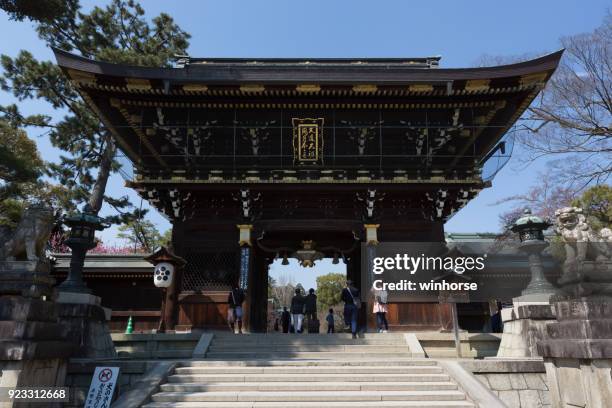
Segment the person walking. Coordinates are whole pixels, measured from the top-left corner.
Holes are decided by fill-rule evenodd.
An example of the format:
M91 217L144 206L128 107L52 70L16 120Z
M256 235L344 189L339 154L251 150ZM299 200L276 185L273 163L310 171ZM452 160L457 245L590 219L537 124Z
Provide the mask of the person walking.
M318 332L317 306L317 297L313 288L309 288L309 294L305 298L305 306L304 310L307 323L308 331L309 333L314 332ZM317 328L315 329L314 325L317 325Z
M376 316L377 327L379 333L384 333L388 332L388 323L386 318L386 314L388 310L387 302L388 294L386 290L375 290L374 293L373 312Z
M289 311L288 311L286 306L284 306L283 309L281 316L281 320L282 330L283 333L289 333L289 331L291 320L291 316Z
M242 335L242 324L243 312L242 305L245 299L244 291L240 288L236 286L235 288L231 290L228 296L228 322L230 326L232 333L235 333L235 322L238 326L238 333Z
M301 292L299 288L295 288L295 294L292 299L291 304L291 312L293 323L294 328L296 333L302 333L302 328L304 313L305 301L305 297L301 295Z
M353 340L357 338L358 324L358 316L361 305L360 296L360 291L353 284L351 280L346 280L346 287L342 290L341 299L344 303L344 318L346 326L350 326Z
M326 317L326 320L328 325L327 332L328 334L332 334L335 332L334 325L335 324L334 319L334 312L332 308L330 308Z

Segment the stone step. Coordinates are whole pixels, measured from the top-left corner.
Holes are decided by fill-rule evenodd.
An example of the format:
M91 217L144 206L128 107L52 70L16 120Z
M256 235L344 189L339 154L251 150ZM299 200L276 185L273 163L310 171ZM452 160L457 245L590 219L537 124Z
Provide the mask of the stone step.
M207 401L261 401L296 402L317 401L321 402L336 401L434 401L465 400L465 393L454 390L437 390L433 391L363 391L356 392L348 391L289 392L269 392L263 391L227 392L160 392L152 396L152 400L156 402Z
M229 341L225 342L219 340L215 341L213 340L210 345L212 347L224 346L229 347L246 347L250 348L255 347L265 347L282 346L286 347L317 346L372 346L370 347L382 346L408 347L405 341L376 341L356 339L355 340L339 341L324 341L320 340L306 341L296 340L281 342L243 342Z
M284 345L308 345L310 344L319 345L398 345L396 346L406 345L406 341L403 339L362 339L358 338L354 339L349 338L337 340L331 339L325 339L309 338L305 336L302 338L292 338L281 341L280 340L272 341L259 340L253 341L239 341L231 339L213 339L211 345L234 345L257 346Z
M282 367L293 367L314 366L318 367L331 366L353 367L368 366L372 367L419 366L437 366L437 361L429 359L407 358L398 357L391 360L386 359L372 358L345 360L309 360L305 359L297 360L273 360L268 359L236 360L231 361L227 360L196 360L179 362L179 367Z
M352 339L352 334L348 332L330 334L324 333L312 333L314 334L306 333L299 334L293 333L279 333L275 334L263 333L254 333L234 334L230 332L215 332L213 337L217 338L255 339L268 339L272 340L277 339L292 338L304 338L306 337L317 338ZM359 333L359 338L403 338L404 333Z
M170 349L147 351L134 350L128 347L116 347L117 354L121 357L129 357L132 359L149 359L153 358L172 359L179 359L191 358L193 353L193 349Z
M457 385L451 382L421 382L417 381L415 382L378 382L374 383L364 382L292 382L282 383L250 382L238 383L226 382L208 383L204 384L200 383L171 383L161 385L161 391L166 392L199 392L222 391L338 391L423 391L446 390L457 390Z
M457 358L457 352L455 348L450 348L428 348L424 349L426 355L430 358ZM470 358L483 357L478 355L478 353L474 350L462 350L462 358ZM496 353L492 354L496 356Z
M379 374L357 373L355 374L348 372L345 374L315 374L305 377L304 374L284 374L281 376L274 374L175 374L168 377L168 383L198 383L221 382L303 382L306 377L309 382L421 382L441 382L450 381L449 375L442 373L416 373L412 374L400 373L387 373Z
M263 352L287 352L298 351L302 352L335 351L340 352L349 351L373 353L386 352L396 352L401 353L410 351L407 345L338 345L336 344L328 345L270 345L252 346L240 345L211 345L207 352L227 352L240 351Z
M298 358L305 359L339 359L362 358L372 358L374 354L367 352L354 352L350 351L336 352L332 351L310 352L302 352L298 351L292 352L267 352L249 351L206 352L206 359L219 359L223 360L234 359L238 359L242 360L249 359L294 359ZM400 357L407 358L411 357L411 352L400 353L386 352L375 353L375 358L383 359L391 359Z
M344 366L314 366L292 367L211 367L176 367L175 374L258 374L276 374L280 375L289 374L344 374L351 373L355 374L359 373L372 374L395 374L400 373L411 374L434 373L443 373L442 367L435 366L393 366L389 367L381 366L360 366L356 367Z
M475 408L475 405L468 401L463 400L459 401L427 401L423 402L419 401L353 401L345 402L329 401L324 403L324 408ZM154 402L144 405L143 408L248 408L287 408L287 402L242 402L235 401L231 402ZM322 408L322 402L291 402L291 408Z
M212 344L233 344L256 345L285 344L378 344L401 345L406 344L404 337L385 338L359 338L353 339L350 337L337 339L333 338L320 337L316 336L300 335L302 336L295 336L265 339L266 338L256 339L240 339L241 336L222 338L213 337Z
M402 334L369 334L353 340L350 334L327 335L323 334L281 335L251 334L237 335L226 333L214 337L205 359L179 362L174 372L153 396L147 408L213 407L218 408L375 408L407 407L476 408L467 398L465 394L438 363L429 359L413 358Z

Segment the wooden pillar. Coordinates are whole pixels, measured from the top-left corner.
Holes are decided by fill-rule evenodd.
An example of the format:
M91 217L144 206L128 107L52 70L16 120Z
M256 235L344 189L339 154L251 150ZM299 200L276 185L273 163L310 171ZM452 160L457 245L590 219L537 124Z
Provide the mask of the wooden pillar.
M154 278L155 285L161 289L162 299L160 311L160 322L158 328L159 332L173 331L175 328L177 315L178 289L181 284L181 280L182 270L186 262L183 258L175 255L172 250L163 246L144 259L156 266Z
M166 320L166 309L167 311L167 320L170 324L171 328L166 326L166 330L175 330L178 321L179 309L179 305L178 296L181 290L184 265L176 270L177 275L172 285L168 288L168 292L162 300L161 319ZM176 220L173 220L172 225L172 240L170 246L173 253L181 257L184 257L184 224Z
M169 331L174 331L176 325L178 313L178 289L180 286L180 281L182 274L182 267L177 266L175 272L175 276L171 285L167 288L163 290L163 295L160 313L160 323L158 328L158 332L163 333Z
M366 257L366 263L369 274L373 267L374 258L376 257L376 248L379 243L378 238L378 229L381 224L364 224L364 228L366 232L366 247L364 256ZM371 288L365 286L369 280L362 282L362 299L364 299L363 303L365 310L363 321L363 327L367 330L376 328L375 324L372 326L371 322L374 321L369 317L371 317L373 305L370 294Z
M266 254L262 251L255 248L253 253L251 277L249 287L250 309L250 332L264 333L267 329L267 292L269 260Z
M361 276L361 244L351 253L347 266L347 279L352 281L355 286L362 292L364 290L362 281ZM367 305L364 301L359 312L358 321L359 330L366 330L366 321L367 313L366 315Z

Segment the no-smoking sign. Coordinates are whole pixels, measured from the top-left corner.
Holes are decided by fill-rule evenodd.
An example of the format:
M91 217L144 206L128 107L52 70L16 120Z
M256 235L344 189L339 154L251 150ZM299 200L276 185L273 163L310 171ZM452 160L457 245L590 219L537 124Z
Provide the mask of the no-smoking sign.
M119 374L119 367L96 367L92 376L92 380L84 407L87 408L108 408L110 406Z
M98 376L98 378L101 382L105 383L109 381L113 378L113 374L112 370L108 368L105 368L101 370Z

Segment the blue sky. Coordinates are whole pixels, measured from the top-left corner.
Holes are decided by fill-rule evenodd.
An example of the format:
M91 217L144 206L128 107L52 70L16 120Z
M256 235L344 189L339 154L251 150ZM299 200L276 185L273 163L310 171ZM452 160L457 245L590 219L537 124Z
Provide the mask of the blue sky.
M611 5L609 0L572 1L568 0L460 1L451 0L405 1L314 0L302 1L272 0L215 1L197 0L166 1L162 0L147 0L142 2L149 16L164 12L172 15L180 26L192 35L189 54L193 56L226 57L400 57L442 55L441 67L463 67L473 65L482 54L509 56L530 53L542 54L560 49L559 37L590 31L601 24L604 14ZM496 177L491 188L484 191L446 224L448 232L478 232L499 230L498 216L508 205L491 205L503 197L520 193L537 181L536 172L545 164L541 162L524 169L514 158ZM10 22L5 14L0 13L0 52L14 57L20 49L27 49L40 59L52 59L51 53L37 37L29 22ZM32 130L29 135L36 141L45 160L54 160L59 156L39 130ZM139 204L137 196L124 186L121 178L115 175L108 186L112 193L129 195ZM25 113L50 113L44 104L28 101L20 103ZM317 271L305 273L292 268L307 289ZM152 209L151 218L162 231L170 227L168 223ZM106 241L113 241L116 231L112 228L101 233ZM0 92L0 104L11 103L13 98ZM104 2L82 1L85 9ZM327 265L317 269L328 269Z

